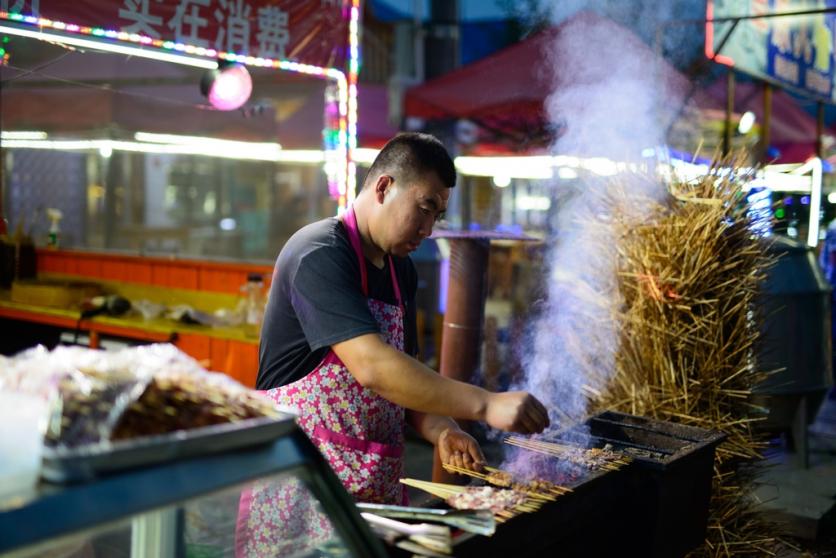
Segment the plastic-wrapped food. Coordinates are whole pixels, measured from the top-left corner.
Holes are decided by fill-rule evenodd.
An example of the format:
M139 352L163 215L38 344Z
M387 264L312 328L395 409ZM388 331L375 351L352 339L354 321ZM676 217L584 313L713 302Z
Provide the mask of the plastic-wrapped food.
M45 439L46 446L70 448L107 441L121 440L261 417L276 417L280 414L270 401L222 374L207 372L194 360L171 345L148 345L111 352L106 352L76 347L60 347L50 352L41 347L24 352L8 360L0 370L0 391L37 393L50 401L50 414Z
M174 370L167 370L154 376L138 399L132 402L122 414L112 433L111 439L123 439L146 435L159 434L176 430L192 428L267 416L276 416L275 408L271 402L247 390L233 388L231 380L224 375L208 373L198 374Z

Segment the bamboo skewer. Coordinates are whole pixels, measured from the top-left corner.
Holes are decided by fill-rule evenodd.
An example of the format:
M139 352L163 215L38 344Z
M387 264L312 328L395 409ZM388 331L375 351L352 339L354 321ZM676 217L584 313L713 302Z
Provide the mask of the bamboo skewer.
M424 481L416 479L404 478L399 480L400 482L410 487L418 488L436 496L445 499L457 494L461 493L466 490L466 487L451 484L437 483L429 481Z
M469 469L463 468L450 464L444 464L443 466L447 471L455 473L462 474L484 481L500 488L510 488L519 492L523 493L530 498L540 500L553 501L557 498L552 494L525 489L525 485L521 483L514 485L508 486L496 484L492 476L483 474ZM490 468L485 468L493 473L506 473L498 469Z

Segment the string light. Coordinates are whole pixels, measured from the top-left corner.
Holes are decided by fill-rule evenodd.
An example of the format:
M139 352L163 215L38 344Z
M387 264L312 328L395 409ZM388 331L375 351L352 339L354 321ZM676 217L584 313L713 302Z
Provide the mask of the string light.
M276 143L244 142L187 136L178 136L140 132L135 135L135 141L103 139L85 140L63 139L47 139L47 134L43 132L26 132L18 135L14 132L3 131L0 135L5 149L35 149L69 151L97 151L101 154L108 156L115 151L134 152L158 154L178 154L244 160L308 164L325 164L326 153L321 150L284 150Z
M45 131L2 131L0 134L0 139L5 141L6 140L43 140L47 139L48 135Z
M340 211L354 200L356 189L356 165L353 158L353 153L357 146L357 124L358 120L357 85L361 61L359 41L360 0L352 0L349 25L349 56L347 84L347 118L346 127L340 129L340 138L345 137L346 153L345 159L347 167L346 187L345 188L346 194L340 198Z
M0 25L0 32L40 40L49 40L77 47L102 50L133 56L192 66L207 69L217 68L217 62L212 60L189 57L167 52L163 52L147 49L142 46L124 45L117 42L110 43L86 38L11 27L7 25ZM97 37L104 37L109 35L101 29L79 28L79 32L83 35L91 35ZM118 38L118 34L112 32L110 38ZM0 12L0 20L5 19L2 15L6 12Z
M331 80L337 85L338 93L335 104L338 110L338 128L323 131L326 137L333 137L336 141L326 145L325 161L337 160L328 183L335 182L333 191L339 192L339 211L343 210L354 198L356 166L351 158L357 145L357 78L360 67L359 32L360 0L352 0L349 25L349 48L348 75L337 68L321 67L288 60L277 60L252 56L148 37L140 34L123 32L95 27L84 26L0 10L0 21L7 21L14 25L24 24L37 27L37 31L14 26L0 25L0 32L43 40L50 40L61 43L210 69L217 69L217 60L294 72ZM0 54L0 61L5 59Z

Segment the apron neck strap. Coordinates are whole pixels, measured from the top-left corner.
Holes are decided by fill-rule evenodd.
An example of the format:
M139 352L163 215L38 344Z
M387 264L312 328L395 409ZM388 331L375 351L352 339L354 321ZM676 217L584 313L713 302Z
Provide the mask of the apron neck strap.
M368 289L368 280L365 259L362 249L362 244L353 204L347 208L342 217L342 220L347 230L350 243L357 258L360 269L362 292L368 298L369 294ZM391 255L388 255L388 260L392 285L399 306L403 311L403 305L401 293L395 270L395 267Z

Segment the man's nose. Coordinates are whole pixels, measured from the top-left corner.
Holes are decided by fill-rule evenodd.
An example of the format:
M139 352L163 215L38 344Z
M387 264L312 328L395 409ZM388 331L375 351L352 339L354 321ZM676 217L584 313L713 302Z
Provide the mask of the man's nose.
M429 223L424 222L419 229L419 234L422 239L429 237L432 233L433 229L434 221L430 221Z

